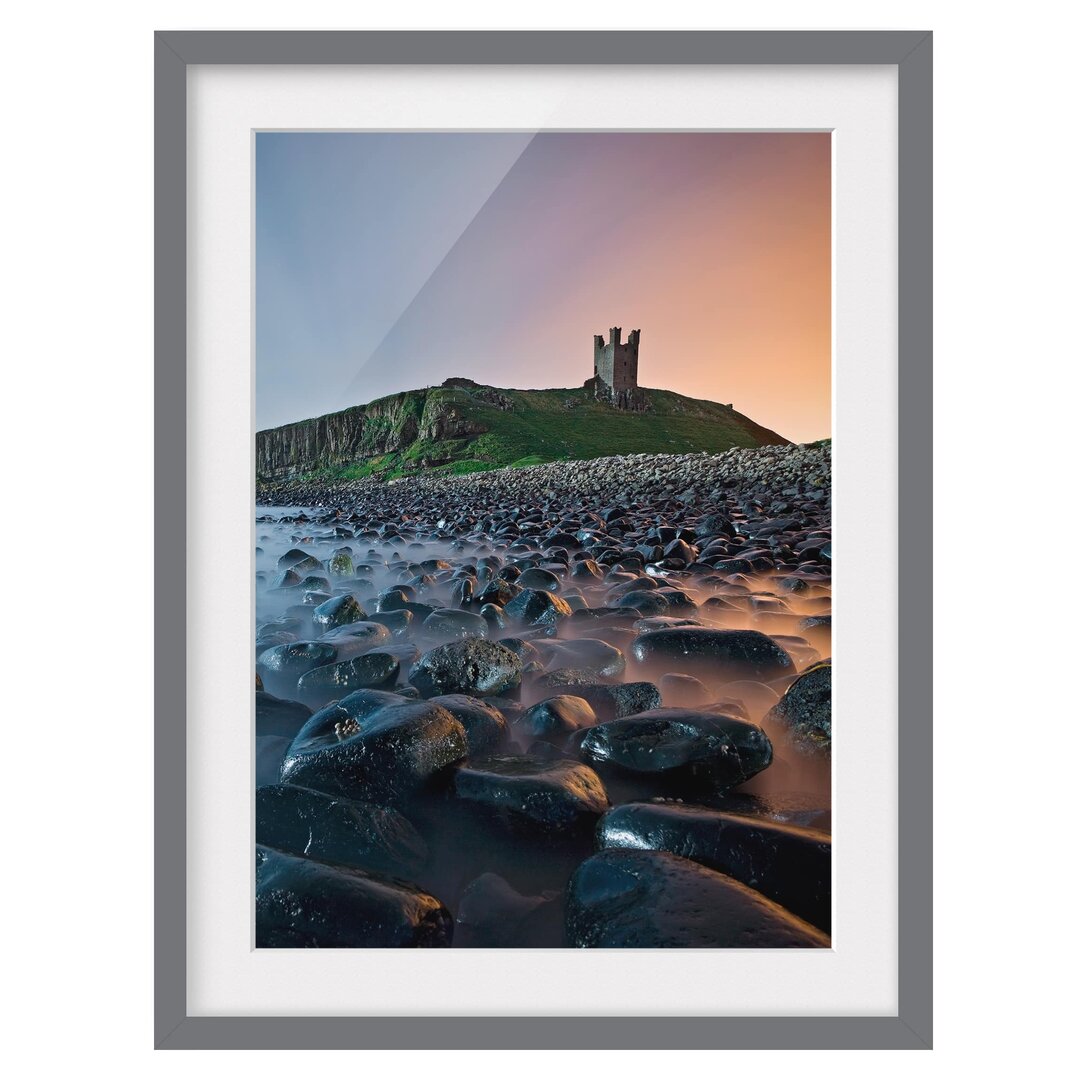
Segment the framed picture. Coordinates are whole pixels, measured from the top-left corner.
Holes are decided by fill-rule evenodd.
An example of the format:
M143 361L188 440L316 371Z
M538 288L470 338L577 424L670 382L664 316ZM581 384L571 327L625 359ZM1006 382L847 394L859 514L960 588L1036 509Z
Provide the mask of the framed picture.
M928 1048L931 1040L930 627L930 165L930 33L168 32L156 35L157 813L156 1043L160 1047Z

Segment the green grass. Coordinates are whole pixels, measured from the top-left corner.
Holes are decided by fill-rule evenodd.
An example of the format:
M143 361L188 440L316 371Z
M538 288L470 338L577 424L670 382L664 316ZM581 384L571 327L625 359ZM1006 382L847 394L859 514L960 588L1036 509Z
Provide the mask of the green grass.
M664 390L647 390L650 407L646 412L623 412L593 399L583 388L495 391L512 405L507 410L483 399L492 388L436 387L395 395L318 420L320 424L358 427L362 434L349 461L308 462L301 477L294 472L292 479L353 480L375 476L392 479L422 471L461 474L509 466L519 468L557 460L580 460L623 454L715 452L787 441L723 404L689 398ZM439 439L431 438L431 432L451 430L463 422L479 433ZM259 433L259 438L274 438L273 431Z

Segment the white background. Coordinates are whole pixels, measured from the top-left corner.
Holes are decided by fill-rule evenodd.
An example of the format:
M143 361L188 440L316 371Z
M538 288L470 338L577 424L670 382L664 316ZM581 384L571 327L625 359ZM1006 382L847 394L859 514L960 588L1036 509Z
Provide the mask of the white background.
M1073 41L1056 4L815 3L813 28L933 28L936 66L936 582L936 1047L934 1055L732 1053L708 1062L638 1052L571 1061L569 1055L339 1055L151 1054L150 674L152 266L151 31L156 27L257 28L364 27L447 26L449 7L433 3L375 12L350 3L190 2L20 6L5 19L4 106L4 424L0 426L9 491L4 563L7 619L26 655L6 650L5 903L6 1058L23 1075L97 1067L111 1075L236 1074L238 1066L272 1076L344 1067L523 1076L587 1067L624 1079L703 1067L741 1070L755 1076L852 1076L997 1072L1054 1073L1072 1024L1071 859L1076 739L1064 706L1067 683L1045 667L1050 656L1075 667L1071 589L1074 485L1053 470L1075 469L1075 397L1065 388L1076 362L1076 174L1072 159ZM548 3L519 12L502 2L455 4L455 27L805 28L810 9L792 0L753 10L745 4ZM95 605L105 608L100 647L70 651L71 634L45 636L60 611L77 624ZM121 555L125 577L104 570Z

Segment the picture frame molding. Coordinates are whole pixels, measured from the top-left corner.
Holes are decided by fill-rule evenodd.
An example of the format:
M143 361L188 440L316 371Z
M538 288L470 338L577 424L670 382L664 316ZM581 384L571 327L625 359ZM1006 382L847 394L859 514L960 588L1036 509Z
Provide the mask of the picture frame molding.
M932 37L929 31L161 31L155 33L155 300L155 920L155 1047L162 1049L925 1049L932 1047ZM189 1016L187 1012L186 815L186 617L185 546L187 469L187 67L204 64L379 64L872 64L898 67L898 400L899 598L898 1011L896 1016L658 1016L461 1017Z

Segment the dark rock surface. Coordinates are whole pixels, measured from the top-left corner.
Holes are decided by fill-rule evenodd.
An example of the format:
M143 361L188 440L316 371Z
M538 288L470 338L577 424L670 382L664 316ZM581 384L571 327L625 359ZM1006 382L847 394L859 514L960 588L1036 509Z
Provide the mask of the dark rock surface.
M831 749L831 662L827 661L814 666L802 674L789 686L780 700L770 711L767 718L788 730L793 743L800 749L809 753L829 753Z
M505 614L512 622L529 627L542 627L551 634L555 632L558 622L571 614L571 609L566 600L548 591L540 589L525 589L504 605Z
M469 755L484 754L498 749L507 739L509 730L507 722L502 712L488 701L463 694L448 694L429 699L430 703L444 708L461 723L465 731Z
M551 691L561 690L566 693L584 699L593 709L599 719L605 721L635 714L661 707L662 697L657 686L650 682L635 682L617 683L612 685L584 682L564 683L556 680L550 687Z
M823 948L829 945L828 936L746 885L697 863L667 852L605 849L584 862L571 877L567 901L567 943L572 947L688 948Z
M256 793L256 841L264 846L337 864L362 868L378 873L411 878L424 864L428 855L427 846L413 825L402 815L393 809L336 797L310 789L287 785L260 786Z
M386 652L375 651L366 653L341 662L317 667L301 676L297 684L297 695L301 701L313 707L319 707L331 700L335 700L356 690L370 689L392 684L397 678L400 668L398 659Z
M666 669L692 675L704 673L726 681L749 678L769 680L782 675L794 673L793 663L789 655L767 635L755 630L722 630L684 626L646 632L637 638L633 649L635 657L642 664L657 664Z
M301 676L316 667L334 662L337 657L337 649L331 642L299 641L273 647L258 655L256 669L268 691L287 698L294 697L297 683Z
M736 718L688 709L660 708L600 724L588 730L580 743L583 759L599 765L613 766L632 773L655 775L668 785L681 784L689 792L704 790L724 791L745 782L768 766L772 759L772 746L765 732L754 724Z
M493 756L469 761L455 770L454 789L458 797L490 810L515 825L527 822L548 830L571 829L602 814L610 806L604 786L594 770L585 765L567 760L548 761L528 756Z
M255 907L256 947L319 948L359 948L448 947L453 939L452 914L435 898L407 884L353 868L337 866L259 846L256 850L256 888Z
M758 891L827 933L831 927L831 839L823 832L788 824L780 824L685 803L626 803L607 812L598 825L597 836L599 847L666 851L688 858L732 877Z
M468 749L465 728L450 712L429 702L403 702L376 710L362 719L344 722L338 739L309 743L308 747L294 742L282 767L281 781L363 801L393 805L426 788L440 771L465 757Z
M482 697L502 695L520 686L523 668L520 658L508 648L497 643L481 639L471 639L439 646L423 654L414 665L408 680L427 698L447 694L465 694Z
M351 594L341 596L332 598L315 607L312 613L312 620L316 627L321 628L324 632L345 625L367 619L367 614Z
M533 736L540 738L560 740L580 729L590 727L597 723L597 716L591 705L583 698L570 695L557 695L539 702L532 707L523 715L521 722Z

